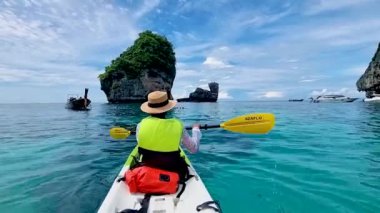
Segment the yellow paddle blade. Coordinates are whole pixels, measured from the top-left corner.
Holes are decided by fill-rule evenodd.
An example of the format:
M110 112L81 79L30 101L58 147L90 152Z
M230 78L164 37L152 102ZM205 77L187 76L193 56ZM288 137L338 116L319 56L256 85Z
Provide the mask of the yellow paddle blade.
M120 127L114 127L110 129L110 134L112 138L117 139L126 139L131 133L132 132L124 128Z
M257 113L253 114L248 114L237 117L236 117L221 124L220 125L221 128L234 132L242 133L261 134L268 133L273 127L275 123L275 117L273 114L269 113Z

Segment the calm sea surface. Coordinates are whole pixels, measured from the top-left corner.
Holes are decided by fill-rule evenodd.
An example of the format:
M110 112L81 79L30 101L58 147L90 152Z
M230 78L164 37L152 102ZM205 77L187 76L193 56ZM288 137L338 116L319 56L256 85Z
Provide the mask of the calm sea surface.
M220 129L203 131L200 152L189 157L208 188L213 198L220 201L224 212L272 212L276 213L295 212L380 212L380 104L371 104L360 102L337 104L322 104L278 102L221 102L217 103L180 103L172 115L180 118L188 125L197 121L201 123L215 124L242 114L254 112L273 112L276 117L276 127L267 135L246 135L228 132ZM105 197L114 179L136 142L133 136L124 141L111 140L108 130L115 125L134 125L145 115L139 111L139 105L120 105L94 104L92 110L87 112L78 112L66 110L63 104L1 104L0 109L0 212L8 213L42 212L95 212Z

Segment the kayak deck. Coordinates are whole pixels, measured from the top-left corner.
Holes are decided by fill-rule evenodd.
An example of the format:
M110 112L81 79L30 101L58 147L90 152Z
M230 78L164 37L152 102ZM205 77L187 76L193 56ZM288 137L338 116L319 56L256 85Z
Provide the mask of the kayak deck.
M204 213L219 212L211 208L207 208L197 212L197 206L198 206L208 201L213 201L213 200L202 181L194 169L195 168L189 167L190 174L195 176L187 180L185 190L178 200L176 197L180 190L178 190L176 194L164 195L152 195L149 202L148 213L184 213L199 212ZM118 176L114 181L112 186L101 206L98 211L100 213L114 213L129 209L139 210L141 207L141 202L144 198L144 194L140 193L130 193L129 189L126 183L122 181L118 182L119 178L124 176L124 173L128 170L129 166L125 165L121 170ZM181 184L179 187L183 187Z

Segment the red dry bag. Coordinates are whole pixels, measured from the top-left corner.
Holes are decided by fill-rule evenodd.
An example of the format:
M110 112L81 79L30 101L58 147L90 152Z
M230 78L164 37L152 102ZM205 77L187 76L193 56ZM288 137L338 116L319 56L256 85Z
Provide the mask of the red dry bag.
M163 170L149 167L147 166L141 166L127 171L125 174L125 180L129 188L131 193L135 193L140 192L138 193L159 194L172 194L177 192L179 181L179 176L177 173Z

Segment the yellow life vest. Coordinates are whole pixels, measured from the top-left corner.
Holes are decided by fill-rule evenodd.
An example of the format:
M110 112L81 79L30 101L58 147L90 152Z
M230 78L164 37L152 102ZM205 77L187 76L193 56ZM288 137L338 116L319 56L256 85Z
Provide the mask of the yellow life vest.
M177 119L173 118L169 119L162 119L150 116L144 119L140 122L138 136L137 135L138 141L138 147L140 147L147 150L159 152L169 152L178 151L180 148L180 144L183 131L183 125L181 121Z

